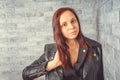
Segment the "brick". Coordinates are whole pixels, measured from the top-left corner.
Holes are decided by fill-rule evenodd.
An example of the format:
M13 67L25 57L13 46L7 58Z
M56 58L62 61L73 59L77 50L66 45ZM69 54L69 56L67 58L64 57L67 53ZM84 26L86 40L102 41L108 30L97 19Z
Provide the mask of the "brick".
M89 11L90 7L94 7L94 9L97 8L98 4L97 4L97 0L83 0L81 1L81 5L83 8L88 9ZM87 5L87 6L86 6ZM93 8L92 8L93 9Z
M113 70L115 67L115 66L111 64L114 64L114 59L113 61L114 57L114 51L112 47L110 45L106 44L105 43L105 47L103 47L104 52L103 53L104 67L105 73L105 77L109 79L110 80L115 80L114 77L115 79L114 75L115 77L114 73L116 73L114 71L116 70ZM109 54L104 54L107 53ZM112 69L112 72L111 70Z
M0 38L5 38L6 36L6 30L2 29L0 29Z
M12 8L8 8L6 11L6 17L9 18L15 18L15 8L14 7Z
M15 8L15 18L22 18L26 17L26 10L22 8Z
M98 26L99 30L98 28L99 32L105 33L105 31L106 25L104 24L99 24Z
M81 0L64 0L66 1L62 1L63 6L64 5L71 4L76 4L81 3Z
M15 24L20 23L28 23L28 19L26 17L22 18L21 17L15 18L8 18L8 16L4 22L9 23L17 23Z
M102 44L103 42L103 45L105 41L106 42L105 38L106 36L104 32L100 31L99 34L99 38Z
M6 8L5 7L5 1L3 0L4 1L0 1L0 9Z
M0 19L0 23L5 23L6 21L5 17L4 19Z
M119 55L120 50L114 49L114 54L115 52L114 61L115 59L114 63L115 62L114 66L115 64L115 74L116 80L119 80L120 78L119 79L120 73L119 75L120 70L120 66L119 68L120 63L119 59L120 55L120 53Z
M117 69L119 70L115 71L115 74L116 80L120 80L119 75L120 77L119 71L120 73L120 69L118 69L119 67Z
M0 20L2 20L7 17L5 15L6 13L7 12L3 9L5 8L1 9L0 10Z
M120 46L119 45L119 39L113 36L110 35L107 35L107 37L105 39L106 39L106 43L108 43L110 46L113 46L113 48L119 49ZM114 45L114 46L113 45Z
M119 23L120 20L119 19L120 17L119 16L120 12L116 10L117 11L113 11L105 15L106 17L106 23L111 23L109 24L113 23L111 24Z
M97 23L103 24L104 22L104 17L102 16L99 17L99 22Z
M116 66L115 66L115 70L117 71L118 69L120 70L119 64L120 64L119 57L120 57L120 54L119 54L120 50L117 49L114 49L114 53L115 55L114 55L114 59L116 60L114 62L115 62ZM119 67L119 68L118 67Z
M10 0L6 1L6 2L5 6L10 8L19 7L24 7L24 3L23 0L19 1L20 0Z
M82 13L82 10L80 9L79 9L75 12L79 15L83 14Z
M44 13L40 12L39 12L35 10L31 11L33 10L30 10L26 13L22 15L25 15L27 17L40 17L44 16ZM18 15L19 15L19 14L18 13Z
M119 32L120 29L119 24L117 25L118 24L114 25L116 24L112 25L112 33L115 37L116 36L120 38L120 30Z
M119 6L120 2L120 0L113 0L113 9L115 9L115 10L120 8L120 4Z
M50 12L46 11L48 12L44 12L44 16L48 16L46 17L50 16L52 19L52 17L54 13L55 12L48 11Z
M104 6L106 8L104 9L106 13L108 13L112 11L113 3L113 1L112 0L108 0Z
M97 35L95 34L84 34L85 36L91 39L98 41L97 39Z
M2 53L7 51L6 47L0 46L0 49L1 55Z
M99 19L98 17L99 21L97 22L104 24L102 23L106 23L105 22L106 17L105 14L106 16L105 9L104 5L100 7L98 11L98 15Z
M104 27L105 32L109 34L111 34L112 30L112 25L110 24L106 24Z
M30 11L33 12L33 11L38 11L39 12L39 11L42 11L42 12L53 11L53 7L52 6L56 5L54 3L51 3L52 6L51 7L49 3L45 2L45 3L36 3L37 4L29 3L25 5L27 9L26 9L26 12L28 11L28 12ZM53 5L52 4L53 4ZM34 6L34 7L33 7Z
M84 32L86 34L96 34L96 28L95 27L96 25L92 23L91 24L87 23L82 23L81 26L82 32Z
M19 1L21 0L14 0L13 3L16 8L24 7L25 3L24 4L24 0Z

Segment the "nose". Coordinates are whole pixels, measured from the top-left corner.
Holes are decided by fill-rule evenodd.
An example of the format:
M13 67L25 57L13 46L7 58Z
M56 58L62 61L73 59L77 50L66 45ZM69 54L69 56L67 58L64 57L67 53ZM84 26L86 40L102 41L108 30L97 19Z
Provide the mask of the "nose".
M70 23L69 24L69 29L73 29L74 27L74 25Z

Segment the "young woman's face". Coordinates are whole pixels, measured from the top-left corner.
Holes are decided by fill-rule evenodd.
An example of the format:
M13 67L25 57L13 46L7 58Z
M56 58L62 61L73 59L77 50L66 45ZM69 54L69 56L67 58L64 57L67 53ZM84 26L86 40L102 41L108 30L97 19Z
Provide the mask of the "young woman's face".
M61 31L64 37L68 40L75 39L77 36L79 32L79 25L77 20L75 16L72 12L68 10L68 11L63 12L60 17L60 21Z

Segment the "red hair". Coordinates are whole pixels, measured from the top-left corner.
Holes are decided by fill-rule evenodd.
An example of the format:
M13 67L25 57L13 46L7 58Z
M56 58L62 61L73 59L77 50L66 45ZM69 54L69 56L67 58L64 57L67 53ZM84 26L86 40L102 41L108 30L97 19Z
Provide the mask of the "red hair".
M64 69L67 69L67 58L69 57L69 53L68 48L69 48L67 44L66 45L66 40L64 36L62 34L60 24L60 17L62 13L68 10L72 12L75 16L78 22L79 26L79 32L77 37L76 38L76 39L79 43L80 47L87 48L88 47L86 42L85 39L85 38L82 33L80 23L77 15L73 9L71 8L65 7L67 8L60 8L54 13L52 21L52 25L53 29L54 39L56 43L58 52L59 52L60 59L63 64L64 65L62 65Z

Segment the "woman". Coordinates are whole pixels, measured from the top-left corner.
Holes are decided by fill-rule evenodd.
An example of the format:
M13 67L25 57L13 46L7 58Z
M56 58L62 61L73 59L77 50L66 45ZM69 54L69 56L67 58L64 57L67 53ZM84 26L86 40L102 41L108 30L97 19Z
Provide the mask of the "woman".
M60 8L54 13L53 18L52 24L53 28L54 37L55 43L47 44L46 44L44 49L44 53L39 59L35 61L30 65L26 67L23 71L23 80L32 80L43 75L45 75L45 79L48 80L104 80L103 73L102 53L101 45L97 42L88 38L84 37L84 36L81 31L80 27L80 23L78 17L73 9L69 8Z

